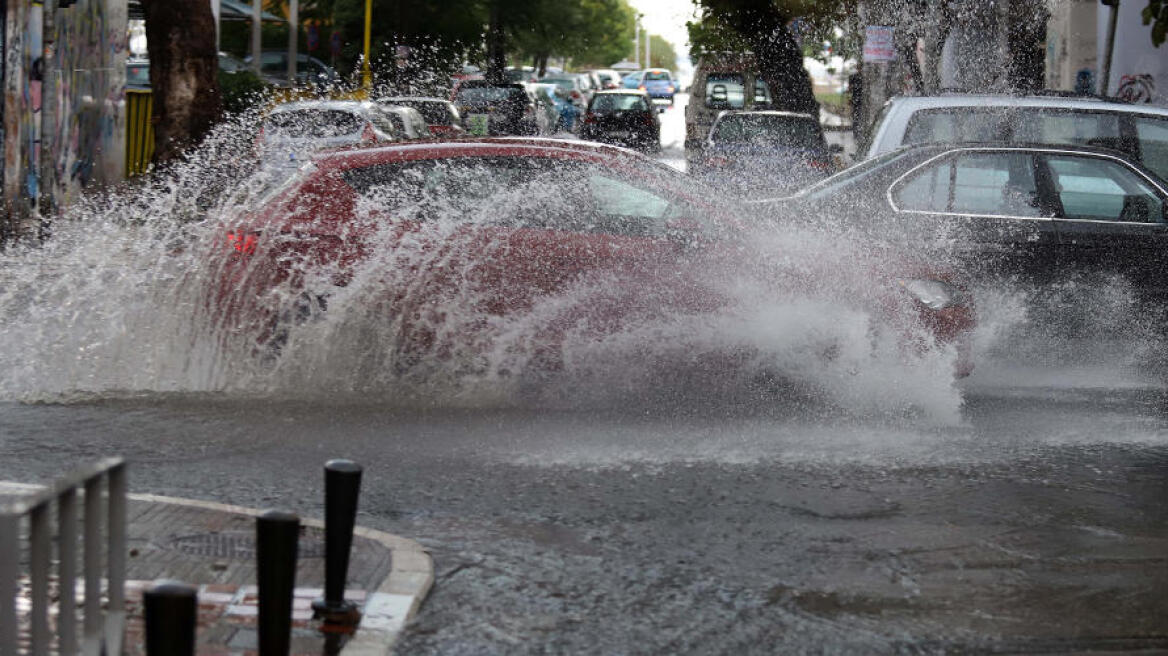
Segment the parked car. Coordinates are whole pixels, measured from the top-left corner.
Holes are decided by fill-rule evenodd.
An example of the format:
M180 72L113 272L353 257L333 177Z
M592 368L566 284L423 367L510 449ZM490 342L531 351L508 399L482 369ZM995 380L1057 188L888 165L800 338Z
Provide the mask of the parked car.
M126 66L127 87L133 89L151 89L150 72L150 61L147 57L127 57ZM243 60L224 52L218 52L219 70L225 73L234 73L244 70L248 70L248 66Z
M1070 144L1101 146L1120 150L1168 180L1168 108L1059 93L1027 95L945 93L934 96L899 96L892 99L882 108L872 129L866 157L874 157L907 145L926 143L951 143L996 141L1053 145Z
M400 137L390 115L377 103L362 101L304 101L286 103L275 106L262 120L256 146L261 159L278 165L299 166L308 155L317 150L347 146L368 145L393 141Z
M419 111L411 107L389 104L382 104L382 108L393 122L397 135L403 139L421 139L430 138L432 134L425 119Z
M548 75L540 79L540 83L550 84L554 84L566 94L567 98L578 108L583 108L587 103L586 89L578 76L572 75Z
M430 133L435 136L454 136L464 133L461 117L455 105L449 101L433 97L395 97L378 98L377 103L412 108L418 111L422 116Z
M932 145L903 148L865 161L785 199L769 202L778 206L780 217L830 223L844 230L904 244L963 262L974 274L998 280L1018 276L1039 282L1062 280L1079 271L1126 275L1136 288L1161 295L1168 289L1164 272L1168 266L1168 185L1147 167L1113 150L1093 147L1002 144Z
M298 86L307 85L329 86L337 83L341 80L335 69L316 58L304 53L297 53L297 59L296 82ZM284 50L266 50L261 52L260 67L260 75L266 82L275 86L289 86L288 79L288 52ZM242 60L250 68L253 58L249 55Z
M548 134L550 129L543 114L538 108L537 101L524 84L516 83L493 84L484 80L462 80L453 91L453 101L463 117L467 132L477 135L535 135Z
M599 69L594 72L601 82L601 87L606 90L611 89L616 89L621 87L622 76L618 71L611 69Z
M665 69L649 68L630 77L626 77L624 81L624 88L635 88L646 92L653 101L663 103L672 106L675 94L678 90L678 85L669 70Z
M687 165L692 165L699 156L714 120L720 112L730 110L761 110L774 109L770 89L758 74L758 67L753 55L734 53L714 53L701 56L696 67L688 100L685 109L686 134L684 143Z
M561 112L561 104L571 104L564 101L558 100L556 96L558 89L554 84L530 83L528 87L536 99L540 110L544 113L549 127L549 133L554 133L561 130L562 117Z
M321 154L247 214L225 217L221 272L211 291L233 336L278 352L296 326L334 311L330 299L343 290L375 324L368 329L388 341L365 365L401 372L425 358L455 359L469 367L481 366L504 318L522 316L530 329L522 342L508 342L508 353L528 355L518 366L553 372L565 366L563 343L572 334L596 342L653 317L734 317L733 297L716 271L728 272L738 286L753 284L785 299L794 293L824 298L870 317L871 330L882 330L911 349L956 347L967 355L974 312L949 272L885 252L873 257L841 257L837 243L821 253L797 252L801 266L765 250L752 257L752 240L739 223L741 208L681 173L626 150L580 142L502 139L385 146ZM750 361L735 344L731 353L712 353L711 362L734 368ZM839 355L838 342L827 337L818 356L828 362ZM924 346L919 338L923 331L932 336ZM966 356L957 373L969 372ZM527 317L537 305L548 311Z
M836 157L841 148L828 146L818 118L809 114L774 111L726 111L719 114L710 131L700 155L687 170L720 187L730 188L751 194L773 194L788 193L829 176L840 168Z
M583 139L621 145L654 152L660 149L660 122L647 94L639 91L609 90L597 92L589 104L582 120L580 135Z

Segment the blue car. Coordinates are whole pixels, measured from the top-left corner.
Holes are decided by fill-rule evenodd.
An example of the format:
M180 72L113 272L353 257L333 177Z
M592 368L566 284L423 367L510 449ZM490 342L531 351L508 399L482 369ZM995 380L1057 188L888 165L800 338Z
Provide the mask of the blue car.
M654 100L666 100L672 106L678 85L668 69L647 69L627 76L623 81L623 86L627 88L638 89L646 92Z

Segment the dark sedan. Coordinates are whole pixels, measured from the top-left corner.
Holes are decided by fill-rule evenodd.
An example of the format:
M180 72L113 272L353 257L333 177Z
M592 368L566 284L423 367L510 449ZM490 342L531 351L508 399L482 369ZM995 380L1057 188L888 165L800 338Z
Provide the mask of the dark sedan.
M582 121L580 136L587 140L624 145L644 150L657 151L660 146L660 122L649 98L644 92L634 91L611 90L597 92L590 102Z
M993 276L1022 274L1037 281L1059 279L1076 270L1126 275L1138 289L1162 293L1168 290L1163 273L1168 263L1168 185L1147 168L1118 151L1089 147L970 144L966 145L933 145L902 149L862 163L786 199L763 201L778 206L778 216L790 220L810 220L912 244L919 249L939 249L967 263L973 270Z
M453 102L464 119L466 131L474 135L538 135L547 131L540 123L540 115L536 100L523 84L515 83L493 84L484 80L464 80L456 88L453 95Z
M835 150L827 144L818 119L810 114L775 111L724 111L715 119L700 155L691 165L690 173L706 178L711 183L751 195L787 193L821 180L838 170Z

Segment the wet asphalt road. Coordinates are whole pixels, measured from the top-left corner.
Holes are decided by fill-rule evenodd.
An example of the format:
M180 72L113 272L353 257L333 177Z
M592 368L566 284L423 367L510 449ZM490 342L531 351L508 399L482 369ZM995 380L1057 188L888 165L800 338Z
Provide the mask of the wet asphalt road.
M366 466L360 523L418 539L433 551L438 583L404 639L402 653L924 653L951 651L1054 652L1168 648L1168 417L1160 392L1139 386L1124 390L984 386L972 381L957 425L922 426L913 420L864 420L792 407L668 408L615 411L466 410L291 404L180 395L62 405L0 405L0 479L42 482L68 466L118 452L132 459L132 490L321 514L320 465L331 457L349 457Z

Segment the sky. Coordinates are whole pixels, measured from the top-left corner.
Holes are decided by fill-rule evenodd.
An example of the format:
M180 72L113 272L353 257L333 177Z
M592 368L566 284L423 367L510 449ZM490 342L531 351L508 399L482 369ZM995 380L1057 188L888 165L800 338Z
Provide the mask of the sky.
M629 4L643 15L642 27L648 29L650 33L660 35L670 42L679 56L687 60L688 46L688 34L685 26L686 22L693 19L695 6L692 0L629 0Z

